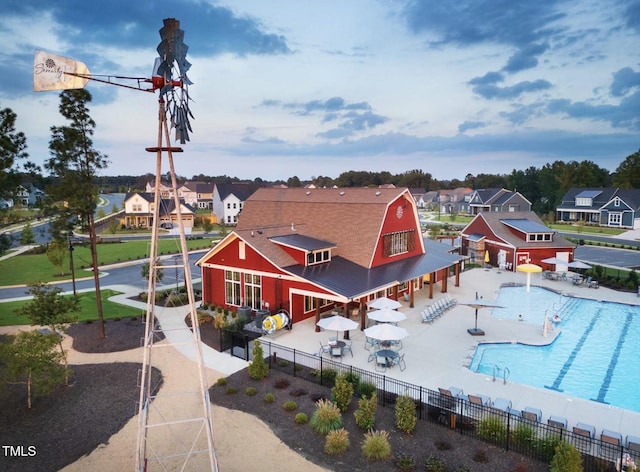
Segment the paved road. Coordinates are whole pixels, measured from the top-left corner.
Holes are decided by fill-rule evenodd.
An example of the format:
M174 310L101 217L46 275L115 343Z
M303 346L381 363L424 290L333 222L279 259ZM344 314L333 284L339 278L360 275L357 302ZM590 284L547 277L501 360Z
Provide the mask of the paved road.
M127 285L138 288L141 291L147 291L147 281L141 277L141 265L146 261L139 261L132 263L128 263L124 265L108 267L101 269L101 288L105 288L111 285ZM94 290L94 282L90 271L78 271L76 274L76 289L79 291L90 290ZM178 269L177 275L175 269L164 269L162 284L166 286L173 286L176 282L176 275L178 276L178 284L184 284L184 269ZM27 287L0 287L0 299L4 300L8 299L26 297ZM198 252L189 254L191 276L192 274L192 279L201 279L201 269L193 264L202 256L203 252ZM72 283L71 280L55 284L65 292L72 292ZM80 280L81 276L87 278Z

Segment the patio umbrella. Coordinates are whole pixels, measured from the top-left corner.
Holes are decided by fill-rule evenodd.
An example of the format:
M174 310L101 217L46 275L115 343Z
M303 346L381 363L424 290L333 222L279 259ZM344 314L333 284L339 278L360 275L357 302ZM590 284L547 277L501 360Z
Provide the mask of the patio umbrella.
M380 297L367 304L369 308L377 309L381 310L382 309L389 309L393 310L401 307L402 305L401 303L395 300L390 299L386 297Z
M591 265L584 263L585 262L575 260L569 263L568 262L568 267L572 268L581 269L590 269L591 267Z
M379 310L374 310L367 313L367 317L371 320L387 323L394 323L408 319L404 313L389 309L381 309Z
M357 328L359 323L343 316L338 315L335 315L319 320L316 325L326 330L336 330L336 339L339 331L346 331Z
M381 341L386 341L399 340L404 338L408 336L408 331L404 328L393 325L386 323L382 323L365 329L364 332L367 337Z
M521 264L516 267L516 270L527 274L526 289L527 292L530 292L530 283L531 273L538 273L542 272L542 267L538 266L539 265L528 263L524 263L526 264Z
M568 262L565 260L555 257L549 257L551 258L544 259L540 262L550 264L556 266L558 265L562 265L567 266Z
M471 335L476 336L483 335L486 333L477 327L478 310L482 308L503 308L502 306L490 301L480 298L479 299L476 293L476 299L471 301L459 303L461 305L469 306L475 309L475 327L467 330Z

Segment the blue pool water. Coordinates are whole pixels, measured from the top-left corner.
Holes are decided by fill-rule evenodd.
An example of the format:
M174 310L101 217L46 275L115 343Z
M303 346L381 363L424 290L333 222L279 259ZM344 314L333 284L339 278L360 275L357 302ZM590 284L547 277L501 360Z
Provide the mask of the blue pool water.
M503 287L496 302L506 308L493 309L492 316L500 318L516 319L521 313L527 323L535 323L541 327L546 313L551 319L556 312L561 318L558 328L562 331L552 344L544 346L534 346L507 343L491 344L481 344L476 351L470 367L473 371L491 375L498 369L501 379L505 368L509 371L509 381L557 391L566 394L640 412L640 307L561 296L554 292L537 287L531 287L531 292L527 293L524 287Z

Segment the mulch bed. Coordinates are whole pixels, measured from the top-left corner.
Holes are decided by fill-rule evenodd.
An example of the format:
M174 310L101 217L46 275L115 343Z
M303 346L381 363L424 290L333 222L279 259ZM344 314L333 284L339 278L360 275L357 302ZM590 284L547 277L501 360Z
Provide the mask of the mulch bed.
M548 471L547 465L461 435L440 425L420 420L412 436L396 431L394 409L378 407L375 429L389 431L393 458L377 462L369 462L363 458L360 448L364 433L356 424L353 413L357 407L357 399L353 401L349 411L343 414L344 426L349 432L351 446L343 456L330 456L324 453L324 438L313 431L309 424L299 425L293 421L296 412L304 412L311 418L317 398L330 397L330 389L301 378L274 371L263 381L254 381L245 370L227 377L227 384L238 389L236 394L226 394L226 386L211 387L211 397L214 404L247 412L261 418L284 443L313 462L337 472L380 471L397 470L395 462L400 454L412 455L416 465L415 470L425 470L424 463L432 454L446 463L450 472L464 466L473 471L537 472ZM2 402L0 418L0 444L26 446L35 445L36 456L0 459L0 470L21 472L57 470L87 454L104 443L137 413L135 403L138 398L137 376L140 365L132 362L73 366L72 387L62 387L52 395L37 399L31 411L27 411L24 389L13 388ZM69 330L74 348L83 352L110 352L138 347L144 334L144 324L138 320L107 321L105 340L97 341L97 324L76 323ZM281 405L291 398L299 405L295 412L286 412ZM267 392L275 393L276 401L267 405L263 399ZM275 382L284 377L290 384L285 388L276 388ZM244 393L248 386L257 387L258 394L250 397ZM238 438L238 445L243 444L242 438ZM154 372L160 380L160 372ZM251 444L244 445L250 451Z
M26 408L26 388L22 385L9 386L0 399L0 445L23 446L24 457L9 457L5 454L0 455L0 471L31 472L56 471L73 462L105 443L137 414L136 404L139 398L138 375L141 363L112 363L107 364L71 365L72 373L69 387L60 386L53 394L35 399L31 411ZM98 340L98 323L78 323L71 326L68 332L73 338L73 347L81 352L104 353L131 349L140 346L140 340L144 335L144 323L139 320L106 321L106 339ZM159 386L161 382L161 373L154 368L152 382ZM36 455L27 456L34 450ZM131 444L132 451L136 444ZM27 448L34 445L35 449Z
M315 402L320 398L329 398L331 393L329 388L311 382L300 377L274 371L264 380L257 381L250 378L247 371L243 370L226 378L226 385L215 385L210 389L212 402L217 405L250 413L262 419L284 443L311 461L335 472L380 472L400 469L396 465L397 458L402 455L412 456L415 464L414 470L425 470L425 462L432 455L447 465L447 471L461 470L479 472L539 472L548 471L548 465L511 452L507 452L483 442L467 437L440 425L420 420L412 434L408 435L395 429L395 409L378 406L376 413L376 430L388 431L392 452L392 459L370 462L362 456L361 447L365 432L358 427L353 414L357 407L357 397L353 400L348 411L342 414L344 428L349 432L350 446L345 455L331 456L324 452L324 437L314 431L308 423L301 425L294 423L295 413L305 412L310 420L315 408ZM294 400L299 407L291 413L284 410L283 404L288 400ZM273 393L277 400L269 405L264 400L265 393ZM246 388L252 386L259 391L254 397L245 393ZM237 393L226 393L229 386L237 388ZM282 383L289 384L286 388L276 388Z

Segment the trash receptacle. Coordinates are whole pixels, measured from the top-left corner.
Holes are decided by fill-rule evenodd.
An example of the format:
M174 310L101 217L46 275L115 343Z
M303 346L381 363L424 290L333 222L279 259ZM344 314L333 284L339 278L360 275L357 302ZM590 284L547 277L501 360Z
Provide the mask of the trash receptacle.
M251 313L252 311L250 307L246 306L239 306L237 310L238 316L244 318L248 321L252 320L251 319Z
M257 310L256 312L255 323L256 327L260 328L261 330L262 326L263 319L271 314L269 310Z

